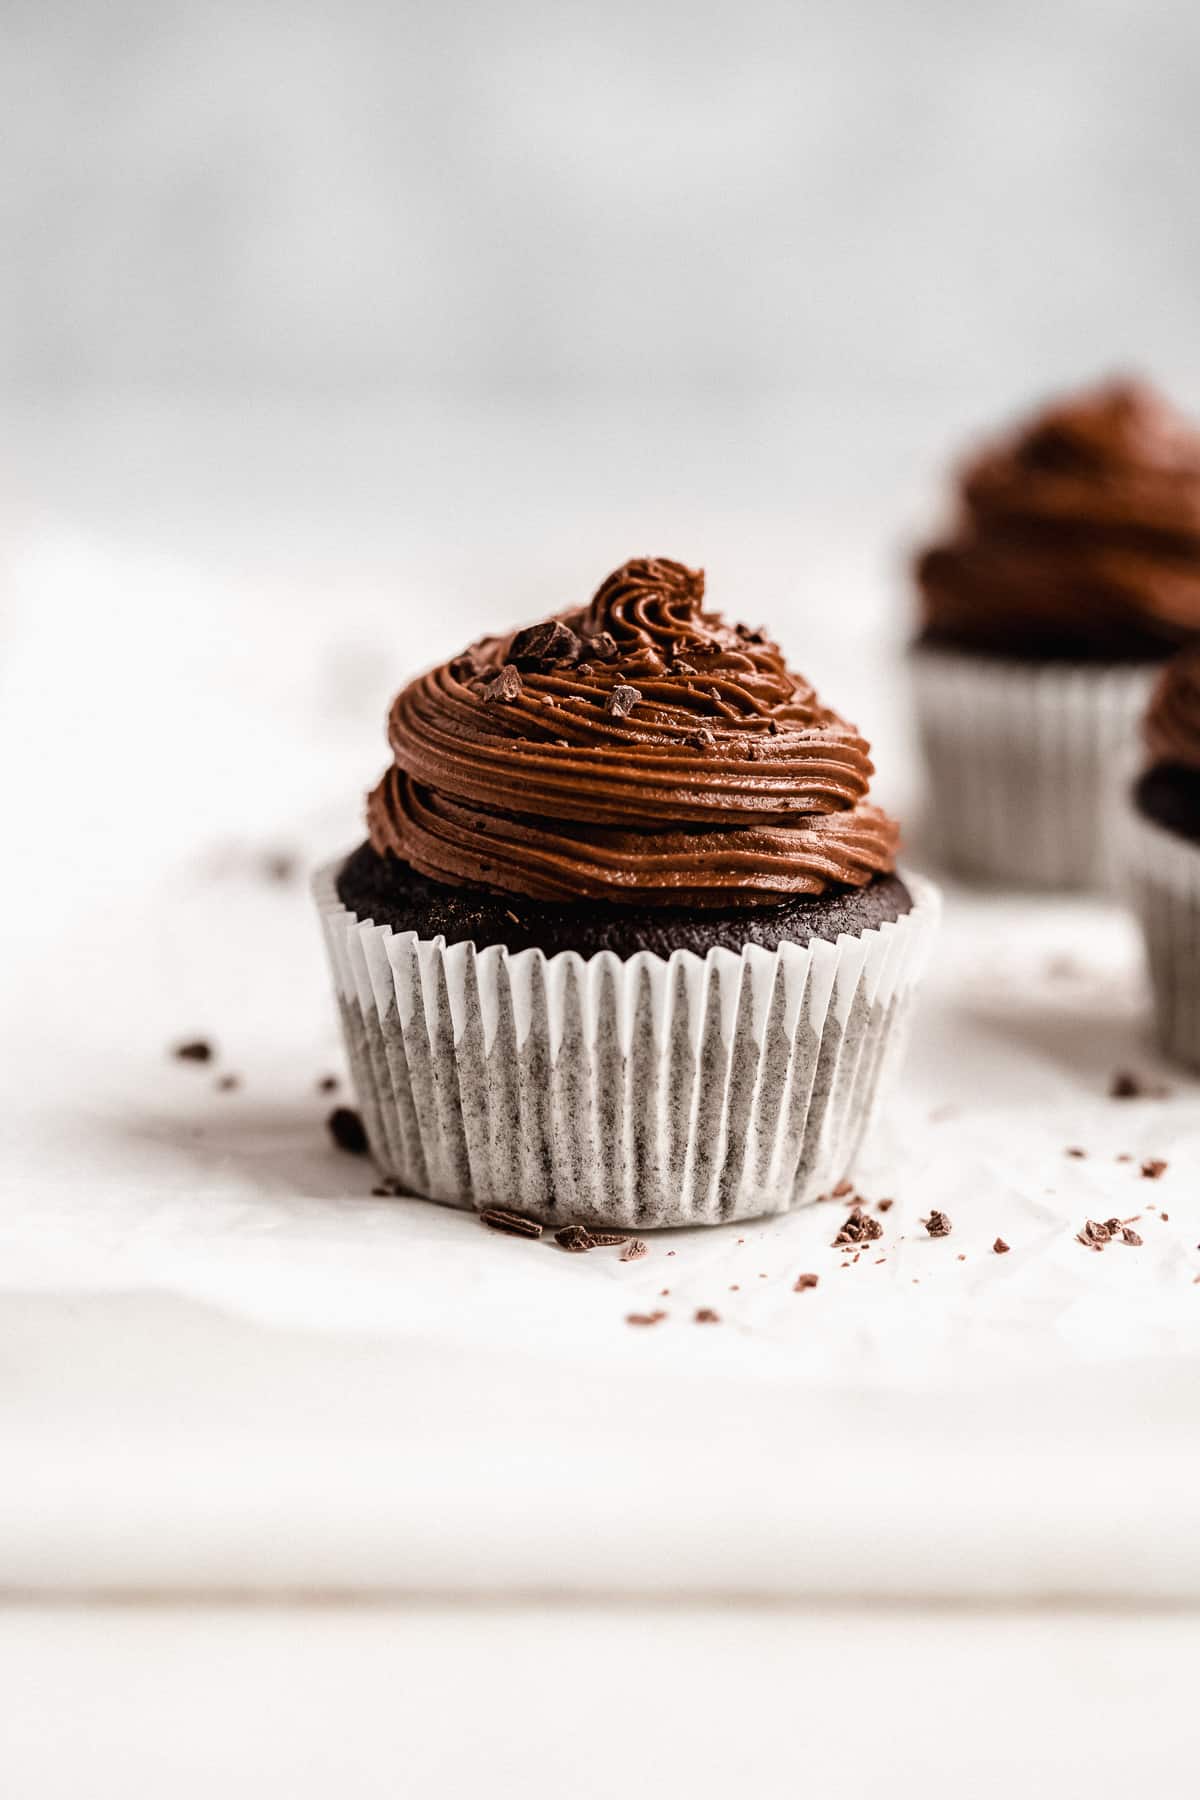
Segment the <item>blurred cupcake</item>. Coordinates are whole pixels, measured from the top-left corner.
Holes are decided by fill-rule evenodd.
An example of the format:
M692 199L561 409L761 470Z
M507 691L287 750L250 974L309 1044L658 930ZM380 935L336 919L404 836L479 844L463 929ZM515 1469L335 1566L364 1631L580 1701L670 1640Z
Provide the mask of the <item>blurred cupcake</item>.
M1147 764L1129 794L1123 850L1131 895L1143 927L1153 988L1158 1038L1169 1055L1200 1069L1200 647L1190 647L1165 668L1155 685L1143 730Z
M755 1216L810 1200L848 1174L894 1049L938 901L928 883L896 873L897 826L866 798L872 769L865 740L823 705L766 636L703 609L703 574L663 559L638 559L609 577L589 605L477 645L403 689L389 714L393 764L368 800L368 841L316 881L354 1079L375 1158L403 1189L463 1207L509 1207L541 1220L649 1227Z
M1107 858L1104 821L1112 816L1116 770L1145 704L1157 667L1200 628L1200 437L1147 387L1116 382L1051 406L1014 436L985 451L967 467L961 483L961 518L953 537L921 554L915 569L923 606L923 628L912 655L919 723L932 791L931 814L946 861L963 873L1024 885L1067 887L1094 884L1104 875Z

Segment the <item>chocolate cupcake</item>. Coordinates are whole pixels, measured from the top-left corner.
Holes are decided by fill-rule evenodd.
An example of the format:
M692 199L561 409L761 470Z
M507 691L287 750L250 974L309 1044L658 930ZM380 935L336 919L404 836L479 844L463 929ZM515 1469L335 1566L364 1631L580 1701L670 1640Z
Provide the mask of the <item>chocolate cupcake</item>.
M961 482L961 518L951 539L926 550L915 565L924 621L912 658L920 725L934 801L931 813L946 859L963 873L1025 885L1065 887L1094 885L1106 874L1106 822L1114 816L1115 777L1160 664L1200 629L1200 436L1143 385L1114 383L1055 404L969 465Z
M866 798L872 770L866 741L825 706L766 636L703 609L704 575L663 559L637 559L609 576L589 605L480 644L404 688L389 713L393 763L367 801L368 841L317 880L352 1069L372 1148L383 1169L405 1190L464 1207L508 1206L542 1220L647 1227L751 1217L811 1200L848 1173L891 1057L937 903L930 884L896 873L897 826Z
M1128 887L1143 929L1152 984L1158 1039L1168 1054L1194 1068L1200 1068L1200 646L1192 646L1167 665L1157 680L1144 723L1145 766L1127 796L1122 848Z

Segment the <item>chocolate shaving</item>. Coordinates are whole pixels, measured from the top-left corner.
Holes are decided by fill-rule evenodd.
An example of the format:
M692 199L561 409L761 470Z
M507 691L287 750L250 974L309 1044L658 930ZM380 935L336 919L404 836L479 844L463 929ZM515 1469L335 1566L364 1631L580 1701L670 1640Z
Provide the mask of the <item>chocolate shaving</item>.
M995 1240L992 1248L994 1253L999 1254L1004 1254L1009 1252L1011 1247L1003 1238L998 1236Z
M1166 1172L1168 1165L1166 1161L1161 1159L1147 1159L1140 1165L1140 1173L1146 1179L1157 1180Z
M510 663L538 668L578 659L581 649L580 640L573 631L560 620L548 620L517 632L511 642L509 652Z
M883 1229L879 1221L864 1214L860 1206L856 1205L847 1216L830 1246L838 1249L849 1248L865 1242L880 1238L883 1234Z
M482 696L486 702L496 702L511 703L520 697L523 690L523 683L520 673L513 663L509 662L502 667L493 679L485 683L482 689Z
M358 1155L365 1154L368 1149L368 1139L360 1113L348 1107L337 1107L328 1117L327 1126L335 1144L344 1151Z
M931 1238L941 1238L949 1235L952 1229L952 1222L944 1212L932 1209L927 1219L921 1220Z
M719 1314L713 1309L706 1307L702 1307L697 1309L694 1315L694 1323L715 1323L720 1322Z
M816 1287L819 1281L819 1276L815 1273L801 1273L797 1278L794 1284L793 1291L798 1293L806 1291Z
M592 1247L598 1248L613 1247L624 1245L628 1240L628 1234L606 1230L591 1230L590 1234Z
M1143 1238L1131 1227L1126 1225L1121 1227L1121 1239L1124 1244L1137 1247L1143 1245Z
M214 1048L207 1039L195 1039L182 1042L174 1046L171 1054L178 1060L200 1063L208 1063L214 1057Z
M629 716L633 709L643 698L642 692L637 687L627 684L618 683L607 698L606 711L612 718L623 719Z
M1099 1253L1111 1239L1113 1234L1107 1223L1088 1219L1076 1236L1076 1242Z
M656 1310L649 1313L631 1313L626 1316L626 1323L637 1326L653 1326L668 1316L664 1310Z
M572 1253L582 1253L592 1250L595 1241L587 1228L579 1224L572 1224L555 1231L555 1241L562 1249Z
M627 1242L621 1252L619 1260L623 1262L631 1262L645 1257L648 1253L649 1247L647 1241L635 1237Z
M479 1215L481 1223L491 1230L523 1238L536 1239L541 1237L543 1228L540 1222L511 1210L495 1207L483 1209Z

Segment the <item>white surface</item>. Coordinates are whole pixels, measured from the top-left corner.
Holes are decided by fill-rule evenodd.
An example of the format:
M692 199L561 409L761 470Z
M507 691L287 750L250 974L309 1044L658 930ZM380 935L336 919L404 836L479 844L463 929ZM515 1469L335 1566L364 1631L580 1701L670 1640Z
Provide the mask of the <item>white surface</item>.
M21 1800L116 1800L169 1793L177 1800L270 1795L299 1800L417 1794L424 1800L465 1800L478 1794L524 1800L753 1796L758 1800L873 1800L879 1795L1009 1800L1013 1792L1123 1800L1133 1791L1174 1800L1194 1794L1194 1675L1200 1625L1179 1615L897 1612L602 1609L378 1610L64 1609L0 1614L0 1677L6 1702L0 1732L0 1787Z
M349 836L355 799L380 757L372 706L404 673L400 654L347 660L338 615L296 589L286 621L230 581L63 535L27 544L13 565L0 750L13 782L9 824L18 878L7 887L0 1242L5 1286L0 1403L11 1471L0 1489L0 1584L11 1590L604 1590L789 1593L1200 1596L1192 1401L1200 1343L1196 1087L1174 1077L1170 1099L1113 1102L1106 1089L1117 1066L1149 1070L1137 945L1128 922L1108 907L954 896L904 1086L861 1174L867 1196L894 1195L883 1241L848 1269L829 1245L842 1209L826 1205L767 1225L658 1238L641 1264L494 1238L469 1217L370 1196L371 1170L329 1146L314 1082L335 1053L332 1006L306 891L258 877L249 850L284 840L316 855ZM1084 1217L1140 1213L1144 1247L1091 1254L1073 1240ZM244 1086L219 1094L214 1070L172 1062L167 1043L210 1031ZM881 695L880 729L898 736L896 686L883 663L854 677ZM354 629L374 630L386 612L363 582ZM953 1236L931 1242L918 1221L934 1205L954 1218ZM435 647L452 647L470 627L447 606ZM670 1317L649 1331L624 1320L658 1304ZM1146 1155L1171 1164L1157 1184L1137 1174ZM805 662L836 699L837 666ZM805 1269L821 1274L816 1292L791 1291ZM719 1310L719 1327L692 1323L697 1306Z

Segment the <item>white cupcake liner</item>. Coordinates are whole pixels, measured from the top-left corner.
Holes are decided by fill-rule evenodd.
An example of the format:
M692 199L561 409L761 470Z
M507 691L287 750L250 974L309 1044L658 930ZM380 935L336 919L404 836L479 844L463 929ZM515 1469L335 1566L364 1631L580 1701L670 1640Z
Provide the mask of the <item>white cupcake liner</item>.
M926 761L931 800L930 823L946 865L963 874L1010 885L1049 888L1094 888L1110 885L1114 869L1110 823L1118 804L1116 784L1155 678L1155 669L1117 665L1047 664L1040 667L918 647L910 657L920 733Z
M1139 919L1144 937L1153 996L1156 1039L1167 1056L1194 1069L1200 1069L1200 848L1147 817L1136 807L1132 781L1127 783L1120 814L1120 850L1123 890Z
M670 955L556 954L430 940L358 919L336 896L337 863L323 869L314 880L354 1084L372 1150L381 1168L405 1191L464 1208L510 1207L548 1223L581 1222L642 1229L749 1218L810 1202L848 1175L903 1036L912 992L941 906L930 882L905 875L914 903L905 917L833 943Z

